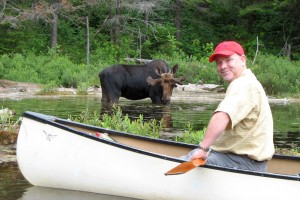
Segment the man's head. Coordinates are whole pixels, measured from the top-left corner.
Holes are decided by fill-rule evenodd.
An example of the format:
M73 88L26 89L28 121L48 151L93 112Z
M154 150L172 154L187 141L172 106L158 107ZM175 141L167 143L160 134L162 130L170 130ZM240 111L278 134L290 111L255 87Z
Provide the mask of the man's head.
M209 59L210 62L216 61L216 62L218 73L225 81L229 83L240 76L245 68L246 68L246 58L244 54L244 51L241 45L236 42L232 41L227 41L220 43L216 48L213 55L211 55Z
M221 55L226 56L230 56L234 54L243 55L245 54L242 46L238 43L234 41L225 41L221 43L215 48L214 54L212 54L209 58L209 62L211 62L215 61L216 56Z

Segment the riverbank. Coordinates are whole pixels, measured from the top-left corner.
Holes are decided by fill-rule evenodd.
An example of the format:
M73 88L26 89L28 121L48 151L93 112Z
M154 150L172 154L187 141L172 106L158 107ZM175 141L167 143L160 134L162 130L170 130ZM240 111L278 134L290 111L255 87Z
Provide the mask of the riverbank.
M0 79L0 99L7 99L5 98L17 100L27 98L41 98L50 96L73 95L80 95L80 91L75 88L65 88L61 87L52 89L51 93L43 92L42 86L38 84L21 82L15 82L13 81ZM179 85L174 89L172 97L172 101L187 101L208 102L220 101L224 98L225 90L222 86L214 84L189 84L185 85ZM297 98L277 98L269 96L270 103L278 103L282 104L290 102L293 103L300 103L300 96ZM101 97L102 94L101 87L97 85L87 88L86 93L88 95L95 95Z
M15 100L26 98L41 98L46 96L75 95L80 95L83 91L79 91L75 88L66 88L60 87L51 89L51 92L47 91L43 91L42 86L38 84L21 82L16 82L8 80L0 80L0 98L5 99L5 98L12 99L17 99ZM223 97L224 93L224 88L218 85L212 84L189 84L185 85L179 85L173 90L172 100L178 100L192 98L190 99L201 98L201 94L205 94L214 97L218 100ZM101 87L97 85L88 88L85 92L88 95L97 95L101 97L102 94Z

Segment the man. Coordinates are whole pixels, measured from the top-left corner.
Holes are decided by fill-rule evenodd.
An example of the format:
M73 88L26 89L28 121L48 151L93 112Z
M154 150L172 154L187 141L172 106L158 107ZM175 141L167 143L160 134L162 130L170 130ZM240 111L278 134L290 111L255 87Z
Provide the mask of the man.
M210 120L204 137L198 148L192 151L187 155L181 158L188 160L199 158L206 160L208 164L239 169L267 172L267 160L271 159L274 153L273 134L273 122L271 110L268 101L267 97L262 86L251 71L246 66L246 57L243 49L241 45L234 41L224 41L216 47L214 53L210 56L209 61L211 62L215 61L218 73L229 85L225 97L218 106Z

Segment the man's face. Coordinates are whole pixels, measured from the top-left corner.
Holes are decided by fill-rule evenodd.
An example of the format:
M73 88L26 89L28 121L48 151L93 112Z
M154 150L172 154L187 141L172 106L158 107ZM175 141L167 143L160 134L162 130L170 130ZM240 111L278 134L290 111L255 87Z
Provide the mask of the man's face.
M216 64L218 73L225 81L229 83L231 82L238 77L239 77L245 68L246 60L245 55L242 55L234 54L230 56L217 55L215 61L216 59Z

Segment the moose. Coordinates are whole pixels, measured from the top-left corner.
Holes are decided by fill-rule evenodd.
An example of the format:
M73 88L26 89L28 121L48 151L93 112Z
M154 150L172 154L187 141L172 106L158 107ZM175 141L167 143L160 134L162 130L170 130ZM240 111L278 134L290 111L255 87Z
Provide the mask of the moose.
M175 78L175 74L177 73L178 69L178 64L174 65L172 69L169 66L164 60L158 59L145 64L128 65L124 64L116 64L102 70L99 74L100 81L102 92L102 97L101 101L104 103L118 103L120 96L132 100L138 100L146 98L150 98L154 104L163 104L165 105L170 104L171 97L174 87L178 84L182 85L182 81L186 80L185 79L185 75L179 78Z

